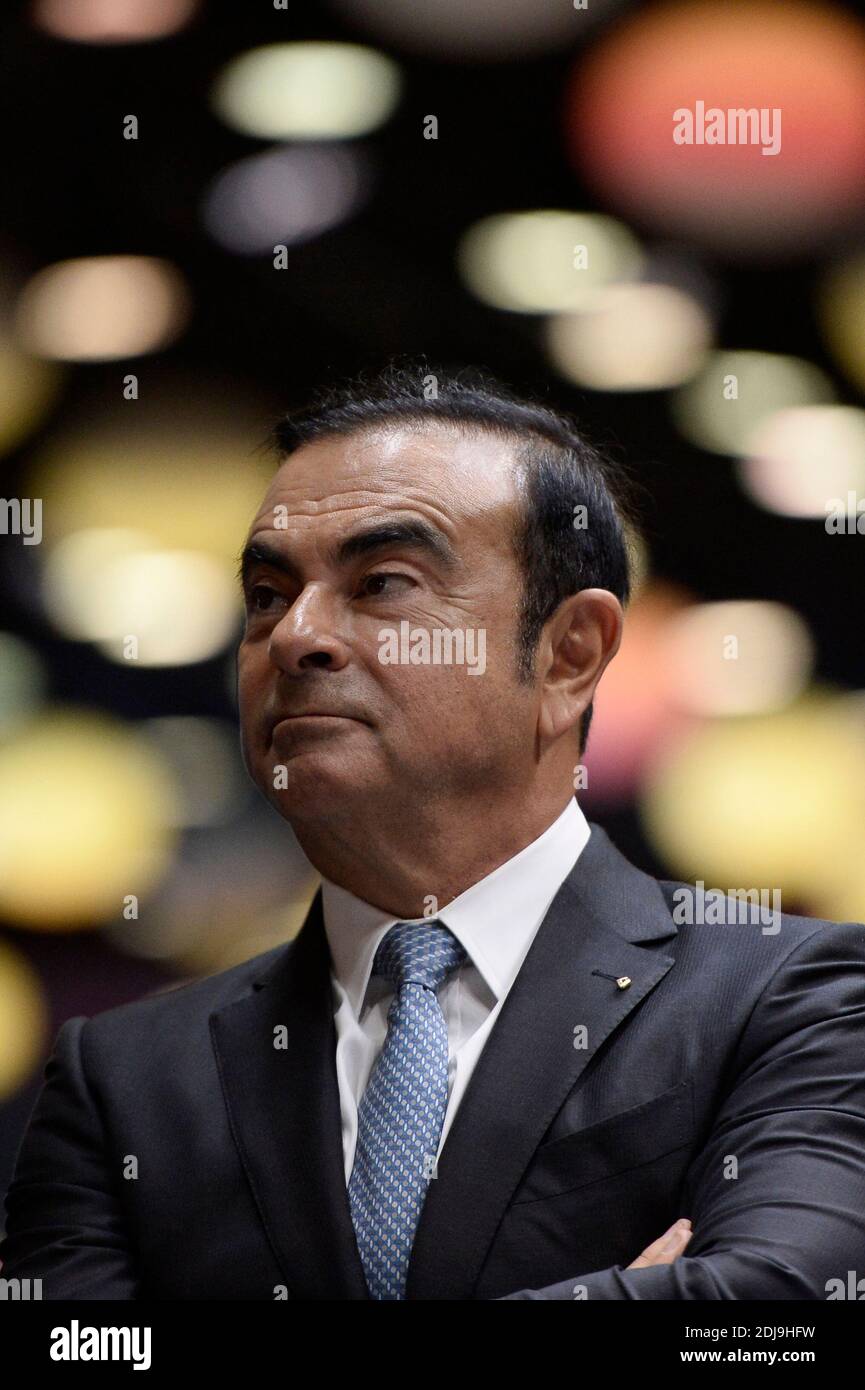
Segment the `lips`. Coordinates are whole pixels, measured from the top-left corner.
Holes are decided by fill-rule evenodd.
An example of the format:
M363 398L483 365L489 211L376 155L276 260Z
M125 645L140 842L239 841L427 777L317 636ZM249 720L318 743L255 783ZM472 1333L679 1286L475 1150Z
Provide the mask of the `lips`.
M369 722L359 716L343 711L320 709L303 710L286 712L281 712L274 716L270 722L270 730L271 736L281 723L306 718L321 718L351 720L364 723Z
M290 713L283 713L276 716L272 721L273 727L283 721L298 718L319 717L342 718L355 718L355 716L349 715L341 711L317 710L308 710L304 711L294 711Z

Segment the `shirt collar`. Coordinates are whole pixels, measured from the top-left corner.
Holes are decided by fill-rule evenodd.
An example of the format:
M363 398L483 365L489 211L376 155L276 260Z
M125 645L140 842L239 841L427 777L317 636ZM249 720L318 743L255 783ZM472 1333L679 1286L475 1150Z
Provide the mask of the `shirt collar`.
M470 887L432 917L407 919L391 916L327 879L322 879L322 901L324 924L335 978L344 989L356 1017L360 1015L378 944L396 921L441 921L454 933L497 1000L506 993L556 892L588 842L591 830L575 799L571 799L557 818L536 840Z

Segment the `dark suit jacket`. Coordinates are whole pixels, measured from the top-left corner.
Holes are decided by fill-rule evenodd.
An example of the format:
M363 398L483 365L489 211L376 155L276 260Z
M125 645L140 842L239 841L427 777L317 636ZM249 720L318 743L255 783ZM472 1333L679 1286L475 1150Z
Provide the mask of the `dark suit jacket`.
M750 924L675 926L674 889L636 870L594 825L588 846L553 900L475 1069L431 1182L411 1255L409 1299L589 1298L612 1299L822 1299L828 1281L865 1268L865 927L784 916L776 935ZM364 1299L367 1295L351 1224L343 1166L328 956L318 896L297 939L225 973L85 1019L74 1017L61 1028L9 1191L3 1276L41 1277L47 1299ZM678 1216L690 1216L695 1233L685 1256L670 1266L631 1271L624 1268ZM285 1028L288 1047L273 1046Z

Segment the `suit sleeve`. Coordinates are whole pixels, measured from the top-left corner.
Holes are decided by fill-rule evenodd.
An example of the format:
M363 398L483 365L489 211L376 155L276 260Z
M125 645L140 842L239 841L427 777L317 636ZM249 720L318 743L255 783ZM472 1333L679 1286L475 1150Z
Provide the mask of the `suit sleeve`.
M583 1274L556 1285L509 1294L508 1299L547 1300L823 1300L851 1270L865 1274L865 926L846 923L825 925L791 951L759 997L740 1039L728 1084L707 1139L689 1167L678 1215L691 1218L693 1234L685 1254L669 1265L633 1270L620 1266Z
M138 1298L138 1283L121 1204L120 1175L109 1170L104 1126L84 1067L86 1017L74 1017L61 1026L45 1071L45 1079L18 1154L14 1175L6 1197L6 1236L0 1247L3 1278L41 1278L43 1299L122 1300Z

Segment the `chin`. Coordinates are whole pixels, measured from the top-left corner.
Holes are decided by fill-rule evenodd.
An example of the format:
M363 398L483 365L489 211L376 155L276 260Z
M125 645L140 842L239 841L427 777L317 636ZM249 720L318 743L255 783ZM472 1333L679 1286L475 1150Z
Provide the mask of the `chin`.
M290 757L276 757L271 760L258 784L268 800L285 819L294 822L333 816L337 807L344 809L359 795L362 802L367 800L358 768L354 770L342 752L317 747L293 753ZM274 781L276 767L285 768L275 786Z

